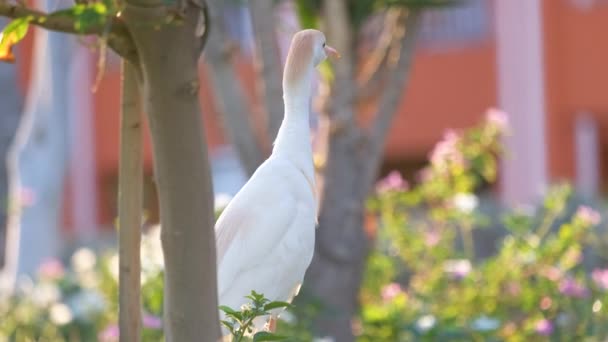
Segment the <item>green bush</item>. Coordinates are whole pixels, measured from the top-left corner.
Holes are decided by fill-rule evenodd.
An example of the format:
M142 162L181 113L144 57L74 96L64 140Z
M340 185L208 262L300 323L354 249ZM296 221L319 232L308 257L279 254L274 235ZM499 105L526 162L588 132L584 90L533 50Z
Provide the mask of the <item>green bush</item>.
M361 298L359 341L398 341L421 340L479 341L576 340L605 340L608 336L608 269L584 267L584 262L598 237L595 228L601 221L600 214L588 206L580 206L573 214L569 212L572 190L568 185L556 185L549 190L543 203L537 210L515 209L494 217L482 215L476 191L495 180L501 139L508 129L504 115L492 109L483 124L463 132L450 131L432 152L430 165L422 171L419 184L410 188L398 173L392 173L378 184L378 196L370 201L370 209L377 216L379 224L374 250L369 257ZM486 239L475 238L477 230L490 229L500 222L504 228L497 239L493 253L485 257L476 256L478 244L489 243Z

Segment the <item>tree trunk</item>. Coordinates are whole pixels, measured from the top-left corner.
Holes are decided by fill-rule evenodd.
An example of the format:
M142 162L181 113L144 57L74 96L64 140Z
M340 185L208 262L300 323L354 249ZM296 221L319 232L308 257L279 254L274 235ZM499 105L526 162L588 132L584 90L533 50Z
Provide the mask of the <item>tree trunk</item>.
M258 90L265 100L267 117L267 135L271 143L276 138L278 131L283 119L284 113L282 83L282 65L278 48L277 38L275 32L275 23L273 7L274 0L256 0L249 3L253 27L257 43L257 57L256 61L258 72Z
M141 229L143 190L143 173L142 126L139 108L138 104L140 100L135 67L123 60L122 65L122 96L119 180L118 203L119 227L119 261L120 265L119 280L119 306L120 338L121 342L140 341L141 310L140 283L141 268L140 259Z
M211 78L218 107L222 114L225 124L226 131L238 154L246 173L250 176L264 160L264 154L256 138L251 120L251 112L242 88L234 71L231 56L235 51L231 51L229 40L223 30L223 20L221 15L222 1L218 0L208 0L212 28L205 51L205 60L209 67L208 70Z
M17 70L14 65L2 63L0 66L0 103L2 103L0 110L0 159L1 163L0 170L0 271L4 267L8 242L7 237L8 229L7 225L8 221L9 197L9 174L6 162L10 146L16 133L21 115L22 97L17 86ZM0 18L0 26L4 26L8 20Z
M324 310L315 323L316 335L333 337L338 342L354 341L351 322L358 309L358 296L368 250L368 243L364 228L365 202L374 184L382 157L384 143L389 127L406 85L419 15L417 11L410 13L400 27L407 30L407 40L404 34L398 47L399 59L389 71L389 81L370 133L363 132L356 124L354 103L355 89L353 60L354 52L352 48L349 25L345 15L346 9L342 0L325 1L325 13L332 13L332 19L327 21L328 40L346 52L343 60L335 65L335 80L330 97L328 122L321 126L325 131L320 132L328 143L326 161L322 171L323 187L322 201L316 240L315 255L307 273L304 285L309 294L324 304Z
M199 84L197 66L204 39L194 35L202 12L191 2L178 4L187 4L181 23L163 24L169 14L162 0L128 0L123 14L138 51L142 69L144 108L149 120L153 144L155 176L159 194L162 231L161 237L165 263L165 297L164 316L166 341L217 341L219 335L213 205L213 192L198 99Z
M43 260L57 255L60 244L60 220L62 199L68 154L68 83L71 57L73 49L73 37L38 29L33 52L32 77L22 118L10 152L9 161L11 176L10 197L13 202L11 216L9 220L10 241L12 253L11 263L18 266L12 272L32 274ZM42 9L57 8L57 1L41 0L38 7Z

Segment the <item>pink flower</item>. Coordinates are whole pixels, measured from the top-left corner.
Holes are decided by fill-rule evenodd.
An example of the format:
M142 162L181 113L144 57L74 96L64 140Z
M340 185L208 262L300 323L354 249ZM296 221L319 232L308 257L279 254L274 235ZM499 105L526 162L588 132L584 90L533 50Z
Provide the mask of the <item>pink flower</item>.
M112 324L108 326L105 329L99 333L98 338L100 342L114 342L119 340L119 326L116 324Z
M468 259L454 259L450 260L447 260L444 265L444 269L447 274L452 278L457 280L462 279L470 273L472 269L472 265Z
M437 143L430 155L430 160L433 165L439 167L443 167L449 163L460 164L464 164L464 159L461 153L458 149L458 144L461 138L461 137L456 131L452 130L447 130L444 134L443 140Z
M381 294L383 301L387 302L392 300L400 294L404 292L403 291L401 287L398 283L391 283L384 286L381 291Z
M559 291L563 294L569 297L578 298L583 298L587 297L589 293L588 289L571 277L566 277L560 281L559 287Z
M391 191L396 191L405 190L408 188L408 184L406 180L402 178L401 174L397 171L392 171L384 178L377 183L376 188L377 193L385 193Z
M437 230L433 229L428 231L424 233L424 237L425 243L428 247L433 247L437 245L440 241L441 240L441 236L439 232Z
M507 132L510 128L509 120L507 113L498 109L494 108L489 108L486 113L486 123L494 127L501 132Z
M549 267L545 267L540 270L541 275L542 275L552 281L557 281L562 277L563 273L559 268L552 266L547 266Z
M163 326L161 318L154 315L148 314L144 314L142 318L142 320L143 326L147 328L160 330Z
M554 329L553 323L550 321L546 319L542 319L536 323L535 330L537 334L544 336L548 336L552 334Z
M598 287L604 290L608 290L608 268L606 269L596 269L592 271L592 278Z
M601 215L594 209L587 206L579 206L575 214L575 218L579 220L586 225L593 226L598 225L601 221Z
M63 264L59 260L54 258L51 258L46 260L41 263L38 269L38 275L43 278L52 279L59 279L65 274L65 270Z
M425 167L416 174L416 178L417 182L422 183L430 181L433 177L433 173L432 168L428 167Z
M552 304L553 303L551 298L547 296L546 296L541 299L540 303L539 307L540 305L541 310L547 310L551 308Z

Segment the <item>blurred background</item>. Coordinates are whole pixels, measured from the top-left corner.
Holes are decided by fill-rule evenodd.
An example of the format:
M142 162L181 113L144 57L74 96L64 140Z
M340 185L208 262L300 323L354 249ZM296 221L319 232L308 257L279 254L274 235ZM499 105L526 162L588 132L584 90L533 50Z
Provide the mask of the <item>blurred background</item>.
M608 0L468 0L457 6L424 10L407 87L403 91L385 143L381 177L396 169L408 183L419 181L418 171L427 165L430 153L448 129L461 131L482 122L489 107L505 111L509 127L508 134L500 138L505 150L498 161L496 182L484 182L473 190L485 206L526 208L541 204L551 185L559 181L569 181L580 200L601 205L608 185L608 47L604 32L608 31ZM119 139L120 59L111 52L101 63L99 46L84 38L77 39L36 29L16 48L17 63L0 65L0 157L10 160L18 153L22 156L17 169L0 172L0 198L6 198L0 216L2 227L11 225L11 209L20 208L20 251L17 266L18 274L31 275L49 258L67 259L73 251L83 246L98 250L114 244L115 234ZM229 52L225 56L242 85L249 112L239 114L254 126L254 136L263 140L263 102L257 90L256 45L248 1L225 1L221 14ZM246 181L248 174L226 130L221 108L204 54L200 67L202 112L211 161L216 201L225 203ZM288 0L276 1L272 15L281 63L285 60L291 36L301 28L296 4ZM151 147L146 136L145 163L145 222L149 227L158 223L158 209L153 178ZM384 18L381 12L370 16L357 36L361 51L370 51L378 39ZM371 114L383 92L382 88L369 88L360 98L356 107L360 117ZM6 227L0 235L0 252L11 248ZM317 105L310 122L314 130L319 126ZM11 185L19 184L18 197L8 197Z

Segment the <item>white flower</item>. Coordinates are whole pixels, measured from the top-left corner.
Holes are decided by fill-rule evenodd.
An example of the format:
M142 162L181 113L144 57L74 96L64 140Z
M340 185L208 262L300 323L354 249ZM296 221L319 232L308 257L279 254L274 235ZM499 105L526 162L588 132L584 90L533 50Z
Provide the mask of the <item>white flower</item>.
M436 318L432 315L424 315L417 320L416 325L419 331L424 332L429 330L433 328L436 323Z
M71 260L72 266L76 272L84 272L90 270L95 266L96 262L96 257L94 253L90 249L86 248L80 248L73 254Z
M489 331L497 329L500 325L500 321L483 315L476 319L471 325L472 329L479 331Z
M59 300L61 294L57 286L51 283L45 283L44 282L35 286L31 294L31 298L33 302L40 306L46 306L51 304Z
M468 259L454 259L450 260L446 260L444 264L444 271L452 277L457 279L461 279L468 275L472 269L472 265Z
M470 213L477 207L479 202L478 198L474 194L466 193L459 193L454 196L452 200L455 207L460 211L464 213Z
M52 322L58 325L64 325L72 321L73 316L68 306L64 304L60 303L55 303L50 309L50 318Z

